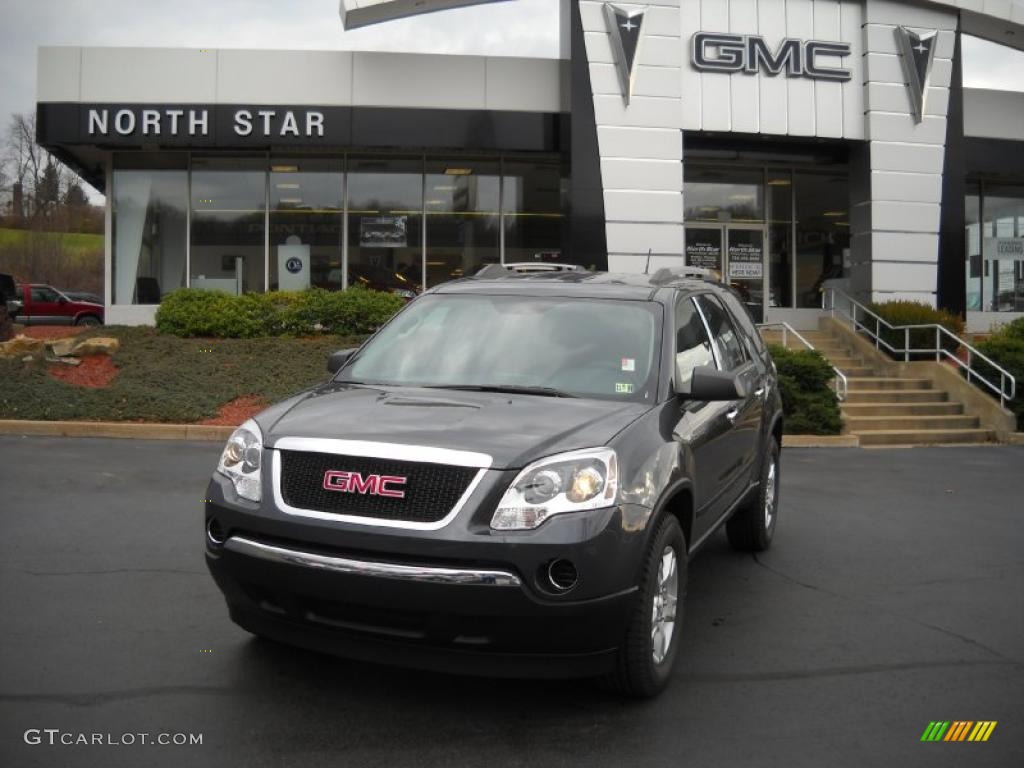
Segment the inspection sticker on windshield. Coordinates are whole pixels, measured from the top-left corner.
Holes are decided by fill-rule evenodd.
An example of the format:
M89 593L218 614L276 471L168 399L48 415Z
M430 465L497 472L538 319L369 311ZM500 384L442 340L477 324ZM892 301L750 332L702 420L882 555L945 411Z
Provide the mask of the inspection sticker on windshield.
M636 369L636 363L635 359L631 358L621 358L621 370L628 372L634 372Z
M630 394L634 392L634 388L633 384L629 383L615 383L615 392L621 394Z

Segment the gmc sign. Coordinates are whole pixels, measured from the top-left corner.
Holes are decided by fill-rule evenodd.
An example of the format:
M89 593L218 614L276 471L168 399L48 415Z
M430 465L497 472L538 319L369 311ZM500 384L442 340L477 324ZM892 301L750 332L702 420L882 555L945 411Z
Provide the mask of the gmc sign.
M756 74L760 72L772 76L784 73L788 77L801 77L842 82L849 81L852 76L850 71L842 68L825 66L819 61L820 57L842 58L851 55L851 47L848 43L817 41L804 41L793 38L785 38L773 53L763 37L756 35L698 32L692 39L692 65L699 71L712 72Z
M372 474L364 476L359 472L337 471L332 470L325 473L323 484L324 490L346 493L354 493L400 499L405 498L405 492L390 486L404 486L407 481L407 477L387 476Z

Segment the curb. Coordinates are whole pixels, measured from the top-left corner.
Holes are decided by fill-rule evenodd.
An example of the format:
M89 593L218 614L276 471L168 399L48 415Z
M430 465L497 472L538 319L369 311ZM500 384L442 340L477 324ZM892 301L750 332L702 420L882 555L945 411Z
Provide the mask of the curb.
M182 424L160 424L121 422L55 421L0 420L0 434L32 436L110 438L158 440L226 441L236 427ZM827 447L840 448L859 447L859 441L856 435L823 436L805 435L784 435L782 447L797 448L814 448Z
M182 424L157 424L122 422L48 421L13 420L0 420L0 434L32 436L112 438L157 440L226 441L236 427Z
M783 435L783 448L859 448L859 438L855 435L839 435L829 436L807 435Z

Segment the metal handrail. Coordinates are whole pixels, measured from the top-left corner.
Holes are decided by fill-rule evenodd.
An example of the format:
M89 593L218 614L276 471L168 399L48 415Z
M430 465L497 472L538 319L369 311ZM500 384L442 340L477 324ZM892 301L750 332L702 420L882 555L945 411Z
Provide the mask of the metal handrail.
M788 348L788 334L792 334L809 350L816 351L814 346L803 336L793 328L786 322L774 322L772 323L763 323L758 325L758 329L777 328L781 328L783 337L783 346ZM835 389L837 398L841 401L845 401L849 390L847 377L836 366L831 366L835 374Z
M966 341L939 324L922 324L895 326L864 305L843 292L831 288L822 292L822 309L829 311L833 318L839 313L849 320L854 331L864 333L875 342L876 349L885 349L895 356L902 355L905 362L910 360L912 354L933 354L937 362L945 358L951 360L965 371L968 383L976 386L983 385L998 398L1002 407L1016 396L1016 379L1012 374ZM933 348L912 348L910 342L911 330L930 330L935 332L935 344ZM902 349L898 349L881 338L882 326L892 331L903 332L904 344ZM944 337L949 337L967 350L967 359L966 363L954 354L943 348L942 341ZM983 361L1000 374L998 385L975 370L974 366L976 358ZM858 318L858 310L874 320L874 329ZM837 308L836 303L837 296L849 303L850 311Z

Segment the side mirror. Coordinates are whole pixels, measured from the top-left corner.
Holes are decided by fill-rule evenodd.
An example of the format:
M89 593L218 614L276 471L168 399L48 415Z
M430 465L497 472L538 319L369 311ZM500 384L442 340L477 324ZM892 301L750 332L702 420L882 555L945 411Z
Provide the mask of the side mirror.
M64 305L68 303L68 299L64 296L60 296L58 300L58 304L60 305Z
M329 356L327 364L327 369L329 373L334 374L341 369L357 350L354 348L334 352Z
M729 401L742 399L747 396L746 385L733 373L720 371L712 366L702 366L693 369L689 397L694 400L703 401Z

